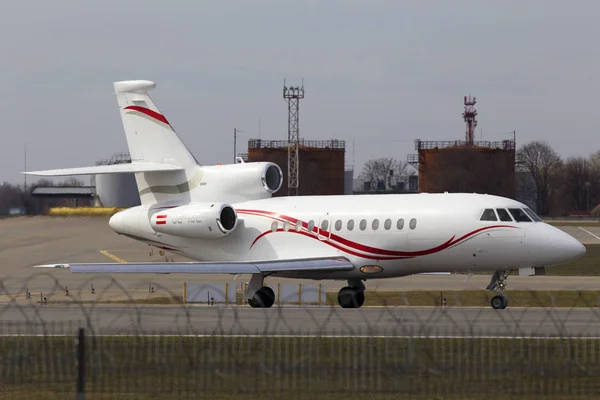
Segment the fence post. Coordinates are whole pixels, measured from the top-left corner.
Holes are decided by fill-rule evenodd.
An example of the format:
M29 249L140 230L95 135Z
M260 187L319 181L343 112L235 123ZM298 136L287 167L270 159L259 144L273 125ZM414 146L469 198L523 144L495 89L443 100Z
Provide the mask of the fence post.
M77 347L78 372L77 381L77 393L76 400L84 400L85 370L85 341L84 328L79 328L79 331Z

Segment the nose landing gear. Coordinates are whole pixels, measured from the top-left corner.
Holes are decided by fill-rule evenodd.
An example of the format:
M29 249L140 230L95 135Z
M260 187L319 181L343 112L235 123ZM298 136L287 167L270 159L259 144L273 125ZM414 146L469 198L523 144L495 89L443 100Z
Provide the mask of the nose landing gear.
M508 301L504 294L504 289L506 286L506 280L508 276L505 270L496 270L489 284L486 289L492 291L497 291L498 295L494 296L491 301L492 308L497 309L505 309L508 305Z

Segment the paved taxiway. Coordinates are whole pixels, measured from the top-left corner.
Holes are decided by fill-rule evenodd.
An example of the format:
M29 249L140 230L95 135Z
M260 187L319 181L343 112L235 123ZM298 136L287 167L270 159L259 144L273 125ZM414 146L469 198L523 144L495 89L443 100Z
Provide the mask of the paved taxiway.
M77 262L114 262L106 254L110 254L129 262L138 261L160 261L165 259L155 250L151 256L149 246L114 233L108 226L108 217L19 217L0 220L0 280L3 286L0 290L0 303L9 300L11 296L1 296L5 294L24 296L26 287L34 296L67 287L72 291L90 292L92 283L97 292L109 289L102 295L105 300L123 299L128 297L141 298L164 296L168 293L182 295L183 281L213 283L229 281L237 287L249 278L245 275L234 281L232 275L154 275L150 274L120 275L102 275L72 274L68 270L36 269L32 265ZM483 290L489 282L490 276L475 275L466 284L464 275L418 275L407 277L366 282L368 291L417 290ZM600 277L511 276L508 281L508 290L598 290L600 286ZM600 244L600 228L598 224L582 223L582 227L574 226L559 227L586 244ZM326 290L334 292L346 284L339 281L323 281ZM274 279L267 279L269 286L278 282L287 283L291 281ZM172 256L173 261L188 261L184 257ZM148 290L149 283L156 289L151 295Z
M72 334L80 325L99 334L172 334L269 335L418 336L472 336L513 337L517 336L556 337L600 337L600 316L595 309L543 309L539 308L495 310L486 308L366 308L346 310L335 307L316 307L308 308L286 307L266 309L255 309L244 307L170 306L137 307L127 306L30 305L25 307L6 306L0 307L0 334Z

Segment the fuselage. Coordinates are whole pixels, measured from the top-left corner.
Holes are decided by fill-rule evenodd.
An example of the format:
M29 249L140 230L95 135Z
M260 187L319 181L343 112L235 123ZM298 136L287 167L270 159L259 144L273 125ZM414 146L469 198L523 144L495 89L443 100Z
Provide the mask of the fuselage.
M394 195L324 196L277 197L231 204L239 217L237 227L227 236L215 239L188 238L156 232L152 225L151 216L173 206L156 205L135 207L121 212L111 218L110 225L116 232L198 261L243 261L286 260L317 257L346 257L356 267L355 271L302 275L307 278L320 279L368 279L394 277L429 272L480 271L554 265L579 257L585 253L585 247L573 237L560 230L540 221L535 214L526 221L519 222L514 215L516 209L532 213L524 204L503 197L475 194L432 194L423 193ZM192 223L183 218L179 223ZM296 273L289 273L289 277L298 277Z

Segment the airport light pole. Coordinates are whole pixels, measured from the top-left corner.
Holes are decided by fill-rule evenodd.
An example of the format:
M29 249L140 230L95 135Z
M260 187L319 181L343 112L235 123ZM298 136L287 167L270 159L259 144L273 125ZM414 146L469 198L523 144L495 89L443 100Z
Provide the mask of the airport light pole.
M233 161L234 165L236 163L237 151L237 134L238 132L243 133L250 133L236 128L234 128L233 145Z

